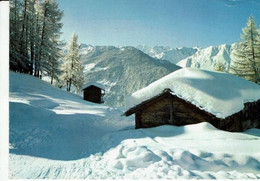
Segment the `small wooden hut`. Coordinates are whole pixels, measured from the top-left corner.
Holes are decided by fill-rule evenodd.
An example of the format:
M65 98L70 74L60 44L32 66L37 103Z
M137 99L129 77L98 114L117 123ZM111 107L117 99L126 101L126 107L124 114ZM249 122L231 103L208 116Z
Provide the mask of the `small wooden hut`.
M105 94L105 87L101 84L93 82L91 82L86 84L82 87L83 93L83 99L87 101L89 101L95 103L100 103L98 104L104 103L103 97Z
M211 81L208 82L203 76L200 80L199 75L195 80L193 77L189 78L186 75L196 75L192 69L190 72L186 70L186 74L184 73L177 76L177 80L173 72L171 76L155 82L145 88L138 91L132 95L132 99L138 99L137 104L131 104L128 110L123 115L128 116L135 114L135 128L146 128L164 125L174 125L179 126L204 122L208 122L217 128L228 131L243 131L250 128L260 128L260 86L244 80L240 83L245 83L245 86L250 85L242 89L250 91L259 95L251 95L257 100L245 102L243 106L244 108L232 114L225 113L225 117L211 111L207 111L207 106L218 105L221 104L215 104L225 97L227 105L231 105L232 101L236 98L235 96L230 98L224 96L222 97L217 95L222 95L226 88L229 92L229 88L225 87L226 83L222 81L225 80L225 74L213 72L209 72L210 76L216 77L216 84L222 82L223 89L221 89ZM232 80L242 79L229 74L227 78L231 76ZM218 113L225 109L215 107ZM230 107L226 108L231 110L236 109L238 105L234 105L234 108ZM225 104L225 100L221 100L220 103ZM178 87L179 89L176 88L176 92L173 91L174 87ZM199 100L203 102L201 108ZM187 81L189 88L185 87L188 85L184 82ZM162 92L157 90L163 88ZM199 71L201 72L205 73L205 71L201 70ZM221 76L221 81L217 80ZM172 78L173 84L170 84ZM180 85L184 86L182 90ZM218 92L211 93L214 90ZM195 96L200 98L196 100ZM204 95L206 99L202 100ZM233 95L231 91L229 95ZM207 101L207 96L210 96ZM180 78L181 83L178 82ZM152 95L147 96L149 93ZM158 92L156 93L150 93L152 92ZM232 92L236 95L236 92ZM146 96L148 98L142 98ZM226 105L220 105L225 107ZM167 88L167 86L172 88ZM206 87L209 91L205 89Z

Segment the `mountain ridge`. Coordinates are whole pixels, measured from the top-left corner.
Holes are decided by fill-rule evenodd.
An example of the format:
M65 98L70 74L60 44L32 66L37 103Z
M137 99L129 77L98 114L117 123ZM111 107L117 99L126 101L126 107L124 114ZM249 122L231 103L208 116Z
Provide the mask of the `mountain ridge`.
M130 95L134 92L146 86L156 80L180 68L180 67L167 61L162 60L153 58L141 51L132 46L128 46L119 48L114 46L84 46L80 49L82 61L84 68L85 82L97 82L102 84L107 87L106 94L104 98L107 105L116 106L121 107L125 105L126 97Z
M153 47L147 46L138 46L139 48L131 46L120 47L112 46L96 46L84 44L80 44L80 52L84 68L84 75L85 79L84 83L91 82L97 82L102 84L107 87L105 98L105 102L107 105L120 107L125 106L126 97L131 95L134 92L146 86L156 80L182 67L200 68L210 70L216 70L220 65L225 72L229 71L229 65L233 58L233 52L236 44L228 45L225 44L217 46L210 46L206 48L201 48L197 47L189 48L184 47L180 48L171 48L168 46L157 46ZM150 55L141 50L145 49ZM163 59L168 56L169 59ZM176 61L176 65L172 62Z
M188 57L178 62L177 65L182 66L180 67L185 67L200 68L210 70L217 70L219 66L222 66L223 71L228 72L230 64L235 57L234 56L234 52L237 45L236 43L230 45L224 44L217 46L210 46L204 49L198 50L195 54Z
M142 51L150 56L154 58L171 61L170 62L175 64L181 60L190 56L197 52L197 51L201 49L202 48L196 47L190 48L186 47L176 48L172 48L168 46L152 46L142 45L138 45L136 48Z

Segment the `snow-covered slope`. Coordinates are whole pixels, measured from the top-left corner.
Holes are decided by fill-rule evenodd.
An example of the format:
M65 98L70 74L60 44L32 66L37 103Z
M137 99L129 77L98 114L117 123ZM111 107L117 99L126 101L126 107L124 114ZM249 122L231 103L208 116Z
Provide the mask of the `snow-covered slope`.
M17 179L108 179L148 179L152 178L175 179L216 179L260 179L260 129L250 129L243 133L231 133L218 130L206 123L178 127L172 126L163 126L147 129L134 130L134 117L127 118L119 116L124 112L120 109L116 109L83 101L81 97L56 88L45 82L31 76L10 72L10 131L9 177Z
M133 93L132 95L127 98L127 109L131 108L162 93L164 89L169 88L173 94L193 104L199 108L208 112L220 118L224 118L229 116L240 111L244 108L244 103L257 101L260 100L260 86L256 84L231 74L225 73L216 72L191 68L183 68L172 73L152 83L146 87Z
M106 105L119 106L124 106L127 95L131 94L133 92L146 86L150 83L180 68L180 67L173 64L169 62L155 59L147 55L141 51L133 47L128 47L118 48L111 46L96 46L91 48L90 46L84 48L88 50L86 54L82 54L82 60L85 67L84 72L85 78L85 82L97 82L102 84L106 86L105 103Z
M223 66L224 71L228 71L230 63L234 57L234 54L233 54L236 44L228 45L223 44L225 45L206 47L208 48L198 50L195 54L180 61L176 64L182 67L188 67L204 69L211 70L216 70L218 66Z
M196 53L196 52L201 49L196 47L192 48L183 47L181 48L171 48L167 46L153 46L155 47L148 46L144 46L140 45L136 47L152 57L164 60L167 60L175 64L181 60L186 58Z
M121 129L122 125L127 126L134 124L123 120L128 120L114 115L119 115L122 113L120 109L113 109L105 106L92 103L85 101L79 96L56 88L45 82L31 76L10 72L10 143L13 148L11 149L11 153L35 156L58 160L67 160L78 159L90 154L92 152L97 148L92 146L97 144L95 139L105 134L109 130Z

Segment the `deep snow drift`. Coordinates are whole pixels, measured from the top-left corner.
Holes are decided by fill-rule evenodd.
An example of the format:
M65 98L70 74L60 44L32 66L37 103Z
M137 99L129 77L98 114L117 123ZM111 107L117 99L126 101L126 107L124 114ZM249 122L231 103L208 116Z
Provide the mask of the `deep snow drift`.
M134 117L127 117L120 116L124 110L116 109L83 101L81 97L66 92L53 87L47 83L30 76L10 72L10 138L9 171L10 178L24 179L29 178L69 179L98 178L115 178L119 179L128 178L150 179L148 178L190 179L194 178L243 179L251 178L260 179L260 129L251 129L241 133L231 133L218 130L209 124L205 123L179 127L171 126L163 126L147 129L134 130Z

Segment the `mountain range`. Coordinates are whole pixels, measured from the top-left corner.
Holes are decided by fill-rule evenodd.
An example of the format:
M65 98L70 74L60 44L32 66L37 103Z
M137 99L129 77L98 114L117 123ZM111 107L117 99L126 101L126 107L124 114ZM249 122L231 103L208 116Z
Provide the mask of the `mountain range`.
M81 50L80 50L82 62L84 67L85 82L97 82L103 84L106 88L106 93L104 98L105 104L113 106L121 107L125 105L126 97L130 95L134 92L146 86L154 81L159 79L164 76L180 68L180 67L167 61L164 61L159 59L153 58L141 51L133 47L125 47L119 48L112 46L99 46L81 45Z
M228 45L212 46L205 48L193 47L195 48L172 48L165 46L140 46L135 47L95 46L84 44L80 44L80 52L82 61L84 68L84 76L85 78L84 83L91 82L97 82L102 84L106 87L105 104L112 106L121 107L125 106L126 98L134 92L144 87L166 75L182 67L190 67L211 70L215 70L220 66L224 67L222 71L228 71L230 63L234 57L234 49L237 44ZM67 52L65 48L63 52Z
M237 45L237 44L228 45L224 44L223 45L217 46L211 46L204 49L199 50L194 54L178 62L177 65L181 66L182 67L189 67L205 69L210 70L217 70L219 66L221 66L223 70L222 71L228 72L230 63L234 58L234 51Z
M230 63L234 57L234 49L236 48L237 44L235 43L231 45L222 44L224 45L215 46L211 46L204 48L195 47L193 48L188 48L184 47L180 48L171 48L167 46L153 46L155 47L147 46L140 46L142 45L137 46L137 48L151 56L159 59L166 60L182 67L188 67L205 69L210 70L216 70L219 66L223 66L223 71L228 71Z
M135 48L139 49L150 56L158 59L167 60L171 62L172 63L176 64L181 60L186 58L194 54L198 51L202 49L198 47L190 48L185 47L179 48L171 48L168 46L157 46L151 47L153 46L149 46L143 45L145 46L139 45Z

